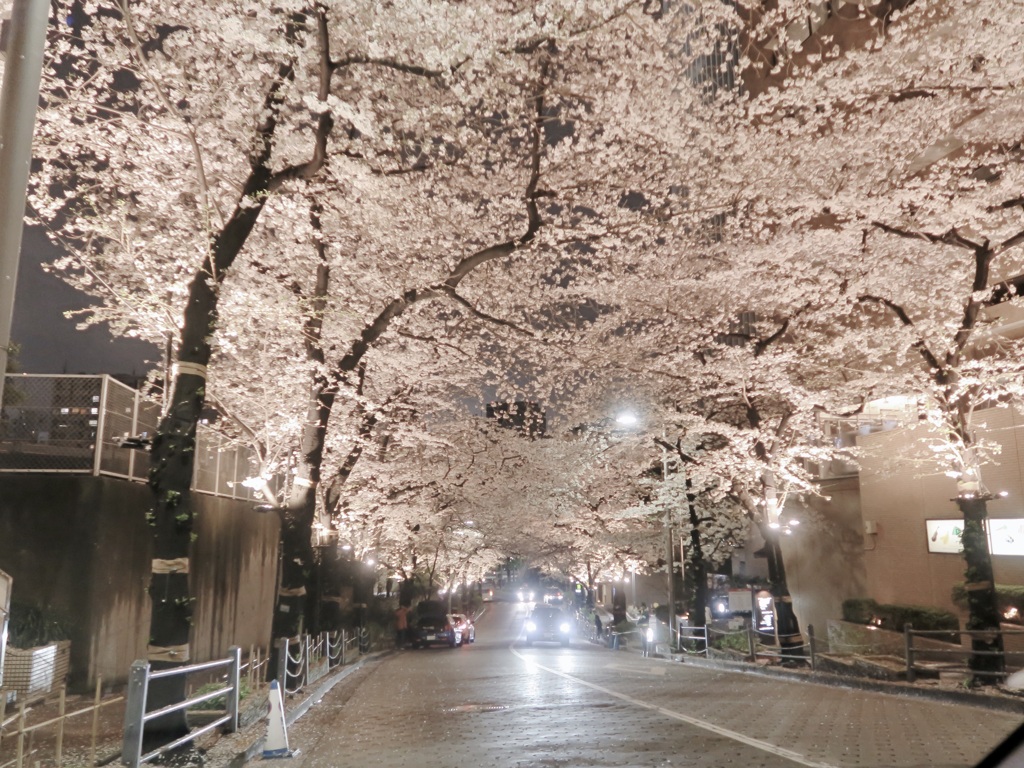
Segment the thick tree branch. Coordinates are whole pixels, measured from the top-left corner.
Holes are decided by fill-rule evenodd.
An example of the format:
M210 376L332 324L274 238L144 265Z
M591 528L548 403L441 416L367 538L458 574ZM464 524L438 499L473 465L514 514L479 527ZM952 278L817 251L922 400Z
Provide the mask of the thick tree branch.
M917 239L932 243L941 243L975 251L984 247L982 243L976 243L960 235L954 227L941 234L937 234L903 229L898 227L891 226L879 221L873 221L871 225L887 233L910 239Z

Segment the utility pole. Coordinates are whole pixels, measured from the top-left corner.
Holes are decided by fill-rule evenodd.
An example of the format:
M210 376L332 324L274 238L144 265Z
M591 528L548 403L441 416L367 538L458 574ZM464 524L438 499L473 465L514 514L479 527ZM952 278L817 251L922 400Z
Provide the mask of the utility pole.
M0 13L0 54L4 62L2 87L0 91L0 405L3 400L4 376L6 372L26 200L26 192L32 156L32 142L41 78L43 57L50 5L47 0L14 0L9 20ZM7 1L0 0L0 12L7 9Z

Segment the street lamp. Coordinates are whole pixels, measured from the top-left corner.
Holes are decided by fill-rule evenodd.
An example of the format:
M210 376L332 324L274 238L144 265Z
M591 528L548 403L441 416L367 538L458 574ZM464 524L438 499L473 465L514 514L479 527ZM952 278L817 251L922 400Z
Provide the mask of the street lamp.
M667 553L667 586L668 608L668 626L670 642L674 634L675 615L674 546L671 516L671 509L666 505L664 525L666 533ZM640 421L636 414L627 410L619 413L615 416L615 423L623 427L628 428L637 426ZM662 479L664 485L667 480L667 452L665 446L665 436L663 428L661 447Z

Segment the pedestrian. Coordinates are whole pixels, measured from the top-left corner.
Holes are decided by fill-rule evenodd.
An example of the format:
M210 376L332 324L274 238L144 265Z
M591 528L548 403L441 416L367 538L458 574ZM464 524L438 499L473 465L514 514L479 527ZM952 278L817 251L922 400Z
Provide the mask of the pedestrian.
M600 617L595 611L594 619L596 632L598 640L600 640L602 636L603 630L603 625Z
M402 604L395 610L396 647L400 649L403 648L407 640L408 632L408 620L409 606Z

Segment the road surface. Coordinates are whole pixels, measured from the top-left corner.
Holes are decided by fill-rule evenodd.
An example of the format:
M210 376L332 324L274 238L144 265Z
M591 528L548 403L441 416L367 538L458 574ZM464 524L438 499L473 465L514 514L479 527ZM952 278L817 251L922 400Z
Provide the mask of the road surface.
M477 643L468 647L406 650L359 670L327 693L289 732L290 746L300 750L288 768L420 768L487 767L689 766L757 768L887 766L971 767L1022 722L1020 716L972 707L710 669L652 659L576 641L570 648L541 644L528 648L518 640L526 610L524 604L490 603L477 625Z

